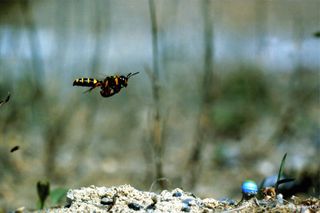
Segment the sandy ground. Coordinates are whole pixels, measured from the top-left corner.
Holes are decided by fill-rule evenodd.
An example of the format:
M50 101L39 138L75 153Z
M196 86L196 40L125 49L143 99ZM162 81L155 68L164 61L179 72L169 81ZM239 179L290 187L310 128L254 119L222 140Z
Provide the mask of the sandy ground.
M320 200L316 198L303 199L305 200L294 197L289 201L269 198L267 199L259 200L255 198L241 202L237 202L230 200L219 201L212 198L200 198L189 192L185 192L178 188L171 191L165 190L158 194L153 192L140 191L129 185L121 185L117 187L97 187L95 186L85 187L68 191L66 206L62 208L57 208L45 209L45 212L151 212L224 212L308 212L320 212Z

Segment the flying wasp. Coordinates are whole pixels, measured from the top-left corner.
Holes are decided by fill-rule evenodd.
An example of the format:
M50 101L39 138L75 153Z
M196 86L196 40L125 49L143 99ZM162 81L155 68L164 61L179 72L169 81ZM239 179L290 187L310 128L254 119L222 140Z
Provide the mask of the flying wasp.
M75 80L74 79L73 86L76 86L91 87L90 89L85 92L89 92L94 89L98 87L100 87L100 92L101 96L105 97L109 97L119 93L122 88L127 87L129 78L139 73L140 72L136 72L134 73L130 73L126 76L122 75L107 76L104 80L99 80L92 78L79 78Z

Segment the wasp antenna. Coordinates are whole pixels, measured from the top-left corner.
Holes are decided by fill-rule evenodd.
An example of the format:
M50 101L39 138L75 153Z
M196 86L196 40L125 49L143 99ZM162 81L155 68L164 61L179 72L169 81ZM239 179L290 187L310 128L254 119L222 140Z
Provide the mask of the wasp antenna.
M135 75L139 73L140 72L136 72L134 73L129 73L127 76L127 78L131 78L130 77Z

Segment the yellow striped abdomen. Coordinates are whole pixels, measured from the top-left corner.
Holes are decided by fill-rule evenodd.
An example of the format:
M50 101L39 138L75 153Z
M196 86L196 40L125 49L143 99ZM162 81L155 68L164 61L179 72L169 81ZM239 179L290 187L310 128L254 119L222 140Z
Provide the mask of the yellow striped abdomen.
M79 78L75 80L74 79L73 86L77 86L92 87L96 86L97 83L101 81L99 81L93 78Z

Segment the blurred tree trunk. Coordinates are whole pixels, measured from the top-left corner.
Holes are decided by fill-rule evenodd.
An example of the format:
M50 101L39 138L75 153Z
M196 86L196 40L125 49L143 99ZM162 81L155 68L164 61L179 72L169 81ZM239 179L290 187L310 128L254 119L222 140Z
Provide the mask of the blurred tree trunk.
M27 35L29 40L32 63L33 77L32 75L31 86L34 90L32 100L29 101L33 104L32 110L36 109L37 114L47 114L46 110L48 109L45 102L44 98L44 93L45 89L43 83L44 78L43 74L44 70L44 66L43 61L41 57L41 50L39 38L38 36L35 22L32 16L32 11L31 0L20 1L21 5L21 9L26 27L27 31ZM55 164L55 157L57 153L58 144L57 143L57 137L61 136L62 131L59 120L60 119L50 120L50 121L44 132L45 143L44 150L44 170L45 174L48 178L54 176ZM42 107L39 106L42 105Z
M295 61L294 60L295 65L294 69L290 75L289 82L288 81L289 87L290 92L288 98L283 107L283 109L278 122L277 128L273 135L272 134L271 140L279 143L293 136L296 131L292 125L298 114L301 114L304 108L301 108L300 105L305 102L305 100L309 98L310 94L306 93L302 94L295 94L303 84L301 80L303 79L304 73L302 66L302 46L304 30L303 22L302 17L302 5L298 3L292 16L292 26L293 40L295 44L295 49L296 49L294 57Z
M55 10L54 10L56 18L54 19L55 23L54 23L57 33L57 45L58 45L55 52L55 56L54 56L57 63L53 64L56 66L54 70L63 70L68 58L69 51L68 50L68 42L70 38L71 26L70 22L68 22L68 18L71 16L72 2L73 1L65 1L62 5L59 1L55 1ZM54 73L60 77L63 73L61 71Z
M54 117L52 114L52 99L47 99L45 102L46 107L46 112L44 112L48 114L48 121L46 121L46 127L44 135L46 145L45 146L45 159L44 163L45 169L45 175L49 180L58 181L63 180L65 178L63 173L57 170L56 159L59 153L61 144L65 143L66 134L68 123L72 117L74 112L73 104L75 103L71 100L69 100L69 105L67 102L64 108L58 109L56 106ZM64 30L69 28L66 21L69 10L71 5L67 3L63 5L63 7L59 4L57 4L55 22L55 28L60 29L59 34L57 41L58 45L57 52L55 58L57 61L55 70L62 70L66 56L66 51L59 51L66 48L67 36L67 32ZM56 72L57 76L60 76L64 73L57 73Z
M152 44L153 60L153 72L151 75L152 88L154 103L154 112L153 123L151 129L151 142L153 147L154 155L155 169L155 173L156 181L158 181L160 188L163 189L166 187L166 182L162 178L164 177L163 170L163 155L165 144L163 136L163 125L162 121L163 121L160 111L160 96L159 73L158 38L158 29L156 15L155 4L154 0L149 0L149 9L151 25Z
M110 6L109 1L103 1L97 0L99 1L94 1L95 6L94 8L92 30L94 32L95 40L93 53L91 61L90 70L90 74L92 77L96 76L99 71L100 67L100 57L102 50L101 50L103 38L104 39L106 38L101 35L106 32L102 30L109 25L109 18L106 18L106 16L108 17L110 13ZM82 173L84 163L81 163L86 160L83 157L89 149L87 148L91 145L90 141L92 138L92 134L94 127L94 121L96 117L98 110L100 101L95 102L93 96L88 96L88 104L89 102L88 108L86 111L86 121L84 125L85 133L82 138L77 147L77 151L76 160L77 163L76 170L78 173ZM102 15L103 13L107 21L107 26L102 27Z
M44 65L41 52L41 47L39 39L35 22L32 16L32 8L31 1L27 0L21 2L21 8L25 23L27 31L27 35L29 40L32 63L33 76L32 77L31 86L34 90L32 100L29 101L33 104L32 109L38 114L44 115L50 113L50 103L47 102L45 98L46 90L43 83L44 81ZM48 120L44 132L45 145L44 146L44 172L46 177L52 179L56 179L55 169L56 165L56 156L58 152L59 142L63 140L64 127L66 116L62 111L61 113L53 119Z
M194 142L188 162L187 169L189 173L187 176L187 184L191 190L196 186L197 180L200 175L201 169L201 157L205 140L205 135L208 130L209 125L208 116L211 107L213 103L213 99L211 97L211 91L213 80L213 57L214 53L213 40L213 24L212 24L210 8L211 8L210 0L203 0L202 3L203 18L204 30L204 69L203 78L200 90L201 94L201 98L200 109L198 120L196 125Z
M29 41L32 58L33 78L33 86L34 84L36 90L36 94L40 93L41 92L43 88L44 72L44 66L42 58L40 42L39 39L36 26L32 15L32 9L30 3L32 1L26 0L24 1L20 1L21 5L21 10L24 17L24 21L26 28Z
M56 165L56 157L58 156L59 150L60 145L65 141L66 131L67 130L66 126L68 126L68 122L72 116L73 111L74 111L72 107L67 107L57 112L54 116L50 115L49 118L51 119L47 122L44 137L45 141L44 152L44 170L46 178L49 180L59 181L61 178L65 178L61 172L57 172Z
M163 30L161 28L159 34L161 38L161 48L162 52L161 57L161 65L163 68L162 76L165 81L170 81L170 75L168 75L168 70L169 66L168 65L171 61L175 61L177 56L175 55L176 50L172 47L171 42L167 43L172 39L172 33L168 30ZM173 26L177 25L177 14L179 5L179 1L174 0L176 1L170 1L170 4L165 5L165 7L164 11L166 12L165 16L160 16L164 18L162 18L162 28L165 28L170 29L171 26ZM166 89L168 89L167 86Z
M268 17L269 5L269 1L267 0L256 0L255 3L255 13L256 11L255 18L255 33L256 39L255 37L256 45L256 55L258 59L258 63L262 61L264 56L263 53L266 43Z

